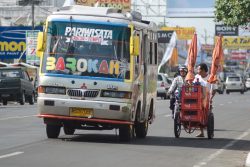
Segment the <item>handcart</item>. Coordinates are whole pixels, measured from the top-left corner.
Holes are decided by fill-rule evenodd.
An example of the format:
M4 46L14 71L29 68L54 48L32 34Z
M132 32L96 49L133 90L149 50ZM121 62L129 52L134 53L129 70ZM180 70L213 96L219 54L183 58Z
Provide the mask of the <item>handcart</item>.
M174 128L175 138L179 138L181 131L182 127L186 132L190 134L201 127L204 129L207 129L207 133L208 139L212 139L214 136L214 116L212 112L212 104L210 104L210 94L208 89L207 88L200 85L186 85L182 87L179 100L177 100L175 105L174 122Z

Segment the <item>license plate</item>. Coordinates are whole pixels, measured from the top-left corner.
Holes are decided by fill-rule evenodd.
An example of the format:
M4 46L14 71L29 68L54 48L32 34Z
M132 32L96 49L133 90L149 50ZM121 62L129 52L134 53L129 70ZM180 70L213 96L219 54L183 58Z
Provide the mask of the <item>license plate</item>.
M93 109L87 108L70 108L70 116L83 117L92 117L93 113Z

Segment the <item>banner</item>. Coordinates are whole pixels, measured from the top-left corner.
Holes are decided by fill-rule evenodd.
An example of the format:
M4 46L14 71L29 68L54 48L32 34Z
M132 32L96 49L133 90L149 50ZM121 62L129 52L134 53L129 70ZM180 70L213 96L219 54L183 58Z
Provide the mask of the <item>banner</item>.
M27 30L26 33L26 63L34 65L39 65L40 63L39 64L40 60L39 57L36 56L36 52L37 40L38 32L40 31L36 30Z
M239 52L231 52L231 54L230 59L233 60L246 60L247 58L247 52L243 52L237 51Z
M25 54L26 48L26 32L27 30L31 30L33 28L30 26L1 26L0 29L0 59L18 59L22 54L22 59L25 59L26 57L26 52ZM36 27L36 30L42 30L42 29L41 25L40 27Z
M192 39L193 36L195 32L195 28L193 27L162 27L161 30L168 31L175 31L177 35L179 41L180 40L188 40Z
M89 6L108 7L121 9L123 12L127 12L131 10L131 1L129 0L76 0L76 4L78 5Z
M178 52L177 48L174 48L173 51L172 55L168 63L169 65L169 66L173 67L178 66Z
M249 49L250 47L250 37L225 37L224 35L223 39L222 44L224 48L233 49L239 49L237 48L245 49Z
M160 70L161 66L165 64L171 57L174 49L176 45L177 37L176 33L174 32L172 35L170 42L168 45L168 46L164 54L161 62L160 63L158 67L158 73Z

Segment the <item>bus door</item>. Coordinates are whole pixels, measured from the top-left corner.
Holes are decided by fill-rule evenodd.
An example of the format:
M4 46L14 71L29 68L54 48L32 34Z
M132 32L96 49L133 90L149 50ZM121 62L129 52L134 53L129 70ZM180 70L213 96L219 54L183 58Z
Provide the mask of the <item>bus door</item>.
M148 83L148 75L147 77L148 69L148 60L149 48L149 44L148 35L144 33L143 32L142 48L142 53L143 65L144 71L142 75L143 75L143 98L142 105L141 120L144 120L145 119L145 115L147 102Z

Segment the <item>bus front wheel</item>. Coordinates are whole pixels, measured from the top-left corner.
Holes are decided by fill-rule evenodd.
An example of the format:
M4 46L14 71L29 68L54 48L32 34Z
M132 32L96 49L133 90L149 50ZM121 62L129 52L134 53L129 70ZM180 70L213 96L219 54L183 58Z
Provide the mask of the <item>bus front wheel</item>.
M58 137L60 133L61 126L56 125L46 124L46 129L47 137L50 138L58 138Z

